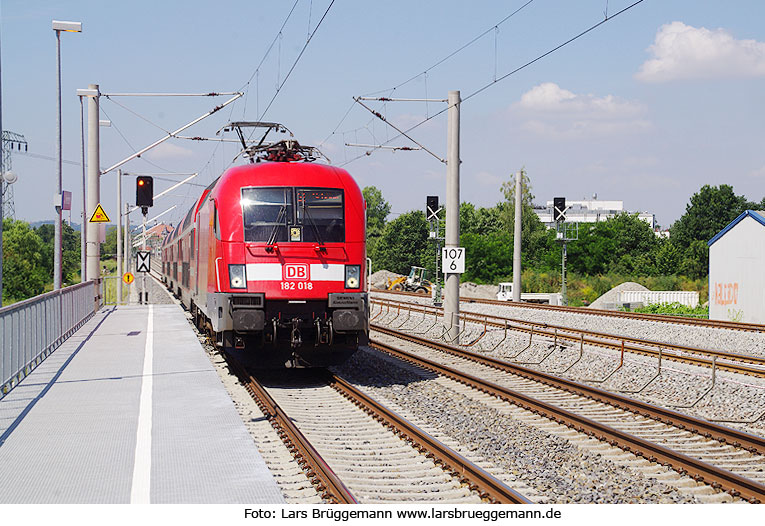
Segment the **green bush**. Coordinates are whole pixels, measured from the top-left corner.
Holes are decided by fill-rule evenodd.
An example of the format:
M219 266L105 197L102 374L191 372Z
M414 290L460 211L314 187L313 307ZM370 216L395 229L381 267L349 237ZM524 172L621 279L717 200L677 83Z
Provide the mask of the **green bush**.
M632 312L659 314L673 315L690 317L709 318L709 310L708 305L706 306L698 305L697 307L693 308L683 305L678 302L653 304L633 309Z

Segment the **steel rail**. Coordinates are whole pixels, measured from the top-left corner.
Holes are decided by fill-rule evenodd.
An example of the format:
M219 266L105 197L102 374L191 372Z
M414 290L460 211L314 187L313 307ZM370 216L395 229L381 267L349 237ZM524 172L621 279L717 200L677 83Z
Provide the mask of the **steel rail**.
M646 313L627 312L564 306L529 303L525 302L511 302L480 298L464 298L460 300L469 303L476 303L543 310L549 310L561 312L568 312L585 315L592 315L631 319L644 321L663 322L687 325L694 325L712 328L735 330L750 332L765 332L765 324L758 324L709 319ZM372 288L370 292L375 292L408 296L423 297L423 294L401 291L393 291Z
M698 482L704 482L716 488L721 488L734 496L740 496L755 504L765 500L765 486L749 479L641 438L635 436L529 396L407 352L382 342L371 340L370 346L440 374L551 419L578 431L597 438L650 461L670 466L678 472L692 477ZM447 349L453 354L463 354L461 350L433 342L422 344L439 349ZM541 373L516 366L505 364L523 371L522 376L533 377ZM409 335L402 335L401 338L416 341ZM600 397L612 396L609 393L601 392ZM397 331L384 330L388 335ZM626 401L635 402L625 397L619 397ZM555 382L562 380L553 377Z
M345 380L328 372L326 380L331 386L375 418L384 422L386 426L394 429L399 435L412 442L413 446L433 459L436 464L440 464L443 469L480 494L482 498L501 504L526 504L531 502L525 497L494 477L484 470L403 418L368 396Z
M448 345L372 324L373 330L421 345L433 348L452 355L535 381L623 409L637 413L683 429L697 433L707 438L712 438L721 442L745 449L752 453L765 455L765 438L701 419L670 409L654 405L616 393L540 371Z
M259 383L255 378L251 376L237 360L227 353L225 357L233 371L259 406L261 410L277 431L310 480L325 499L340 504L356 504L357 500L287 415Z
M616 348L621 349L620 342L624 342L624 351L650 356L658 356L660 347L664 359L712 368L714 360L665 352L669 349L684 353L689 353L727 360L715 363L718 369L759 377L765 377L765 358L756 356L680 345L620 335L580 329L545 323L540 323L514 318L504 318L500 316L467 312L463 311L460 316L466 321L500 328L504 328L507 321L517 325L508 324L508 328L529 333L533 329L536 334L555 338L557 330L557 338L611 349ZM406 306L423 313L428 310L436 310L436 308L405 302L372 299L372 303ZM609 340L620 343L609 343Z

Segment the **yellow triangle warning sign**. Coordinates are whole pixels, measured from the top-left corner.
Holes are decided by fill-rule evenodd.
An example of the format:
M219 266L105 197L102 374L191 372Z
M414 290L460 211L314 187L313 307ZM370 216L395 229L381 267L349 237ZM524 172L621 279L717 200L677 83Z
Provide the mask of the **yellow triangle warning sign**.
M108 217L100 204L98 204L96 209L89 221L95 223L106 223L111 221Z

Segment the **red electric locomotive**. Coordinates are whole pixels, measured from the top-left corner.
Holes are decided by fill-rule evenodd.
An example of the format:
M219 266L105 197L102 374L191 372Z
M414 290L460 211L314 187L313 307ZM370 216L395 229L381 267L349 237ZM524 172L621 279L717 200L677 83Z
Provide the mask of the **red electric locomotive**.
M340 363L369 339L365 236L365 203L358 185L345 170L327 165L294 161L305 157L278 143L269 158L277 161L233 167L211 184L164 243L162 248L163 278L192 314L197 325L213 333L218 346L245 350L255 364L266 366L311 367Z

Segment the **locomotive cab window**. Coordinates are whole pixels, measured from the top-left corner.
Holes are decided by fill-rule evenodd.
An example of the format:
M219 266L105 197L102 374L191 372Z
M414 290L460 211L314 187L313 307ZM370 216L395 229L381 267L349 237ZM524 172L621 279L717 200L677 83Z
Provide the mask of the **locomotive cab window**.
M241 201L244 224L244 241L249 242L265 242L270 243L288 241L288 225L293 223L293 209L292 188L267 187L267 188L243 188Z
M343 190L322 188L294 188L267 187L263 188L243 188L241 201L244 227L244 242L280 243L301 241L314 243L335 242L344 242L345 236L343 197Z
M304 189L298 188L296 192L297 212L297 222L303 226L303 240L309 242L343 242L345 238L343 198L343 191L339 189L328 189L324 188Z

